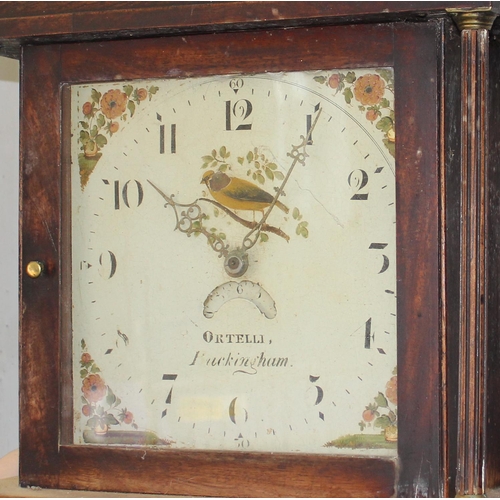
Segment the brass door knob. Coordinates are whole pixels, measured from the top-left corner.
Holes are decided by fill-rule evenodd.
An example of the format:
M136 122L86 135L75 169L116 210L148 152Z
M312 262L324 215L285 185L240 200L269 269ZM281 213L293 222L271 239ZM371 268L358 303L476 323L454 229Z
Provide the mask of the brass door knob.
M43 263L42 263L38 261L30 261L26 267L26 273L32 278L38 278L43 272L44 268Z

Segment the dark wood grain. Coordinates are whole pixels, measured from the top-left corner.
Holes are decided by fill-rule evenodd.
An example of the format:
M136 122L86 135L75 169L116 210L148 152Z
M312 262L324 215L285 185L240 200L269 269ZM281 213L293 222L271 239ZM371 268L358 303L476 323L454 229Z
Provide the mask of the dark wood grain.
M498 497L500 484L500 414L498 410L500 394L500 337L498 333L498 326L500 322L500 264L499 254L500 244L500 168L500 114L494 111L500 109L500 44L497 36L490 39L490 72L489 83L490 93L489 106L491 111L488 116L489 121L488 142L488 243L488 266L487 319L488 323L486 381L486 448L485 452L486 492L487 496ZM497 491L490 491L495 487Z
M59 418L60 401L59 394L60 370L59 361L61 332L60 327L59 281L60 233L60 160L59 51L59 47L53 46L30 50L23 56L21 122L21 231L22 236L20 258L21 265L20 342L21 361L20 404L20 455L26 458L20 462L20 474L23 481L29 481L43 474L51 484L57 477ZM45 272L37 279L31 279L23 270L31 259L44 262Z
M285 455L259 453L166 451L138 449L120 450L69 446L61 449L61 472L60 487L71 489L87 489L121 491L144 491L152 493L233 497L364 497L368 496L385 497L394 495L396 464L390 460L289 454Z
M44 43L167 35L180 32L211 32L225 30L246 30L284 26L306 26L358 22L368 20L372 21L422 20L429 16L444 14L448 8L489 8L498 9L497 2L470 2L465 1L443 2L273 2L252 1L248 2L25 2L3 2L0 8L0 54L18 58L20 46L27 43Z
M401 464L398 488L398 494L402 496L440 496L442 480L439 452L440 438L440 330L441 322L439 305L440 295L440 241L438 203L439 198L438 107L437 97L438 65L436 40L440 33L439 24L428 23L408 26L398 26L395 32L396 59L395 63L397 88L395 112L398 119L396 158L397 169L398 307L398 403L403 412L399 420L399 452Z
M486 29L462 31L462 125L461 136L462 153L461 176L462 180L461 201L461 236L459 352L459 382L458 405L459 412L457 449L458 460L456 491L459 496L483 494L483 475L485 439L483 422L485 409L485 390L486 306L487 300L485 287L486 283L487 213L487 115L488 33Z
M460 206L461 178L460 174L461 164L461 125L462 121L461 106L461 38L455 26L448 20L443 27L443 35L446 41L443 50L441 93L441 213L442 252L440 265L441 269L442 317L443 322L442 331L442 356L443 398L442 402L443 426L442 462L444 483L442 492L445 497L454 496L457 465L458 406L457 396L458 392L458 375L459 357L457 337L456 333L459 329L460 311L456 305L460 300L460 223L461 219Z

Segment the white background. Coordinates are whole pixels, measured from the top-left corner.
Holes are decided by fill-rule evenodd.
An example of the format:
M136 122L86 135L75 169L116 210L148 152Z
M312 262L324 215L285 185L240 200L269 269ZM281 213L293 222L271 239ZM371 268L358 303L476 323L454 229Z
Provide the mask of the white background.
M0 57L0 92L1 98L0 125L0 290L0 458L13 449L18 449L18 287L18 202L19 170L18 166L19 106L19 61Z

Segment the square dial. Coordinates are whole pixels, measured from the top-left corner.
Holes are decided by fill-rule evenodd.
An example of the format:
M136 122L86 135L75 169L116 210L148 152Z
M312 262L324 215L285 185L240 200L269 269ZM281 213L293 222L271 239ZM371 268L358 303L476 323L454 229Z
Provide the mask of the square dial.
M395 456L397 443L396 254L394 83L391 68L369 68L100 83L71 86L71 188L73 388L74 443L101 445L152 445L166 448Z

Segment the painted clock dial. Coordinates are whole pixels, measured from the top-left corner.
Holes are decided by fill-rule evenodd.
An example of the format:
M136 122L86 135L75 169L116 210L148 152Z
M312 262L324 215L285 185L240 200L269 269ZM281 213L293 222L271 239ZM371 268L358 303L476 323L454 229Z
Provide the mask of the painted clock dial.
M393 74L390 68L372 68L100 83L71 86L71 172L73 391L74 443L106 445L151 445L185 449L386 455L396 454L397 428L396 318L397 314Z

